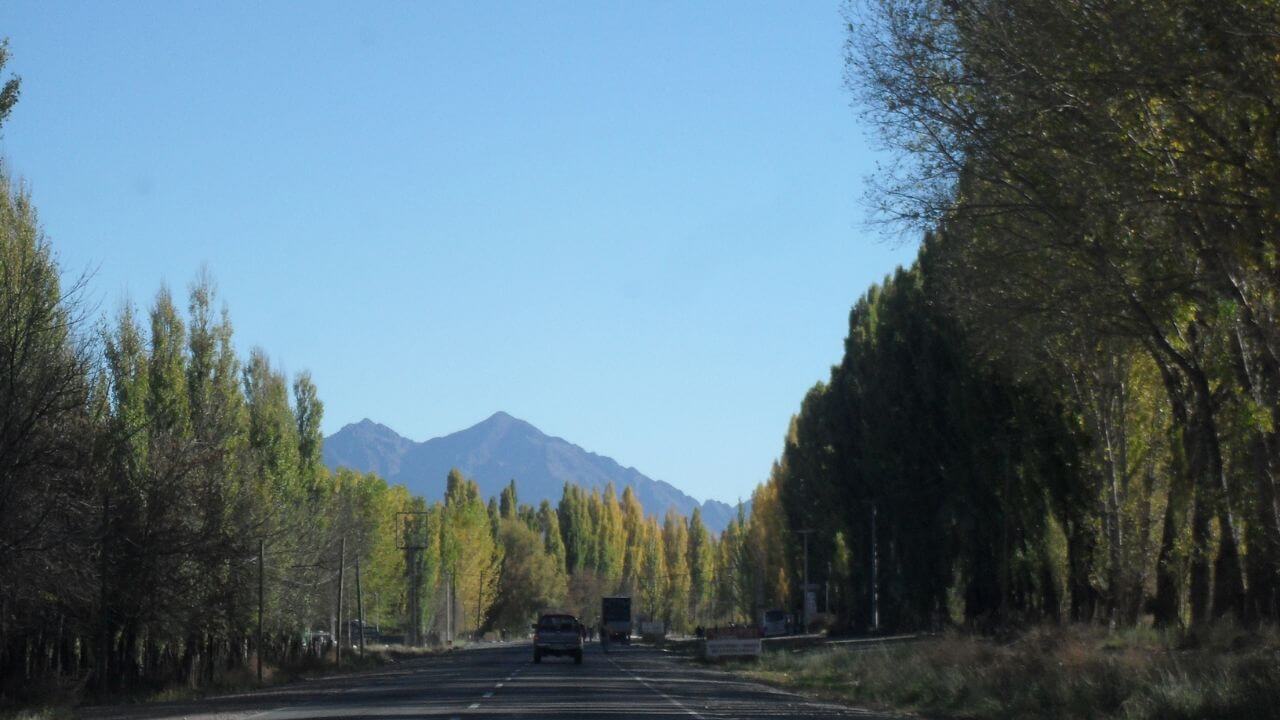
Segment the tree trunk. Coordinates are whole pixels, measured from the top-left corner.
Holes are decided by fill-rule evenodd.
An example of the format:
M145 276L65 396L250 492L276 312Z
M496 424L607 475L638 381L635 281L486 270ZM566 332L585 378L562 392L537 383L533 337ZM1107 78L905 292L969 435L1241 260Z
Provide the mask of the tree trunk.
M1160 549L1156 570L1156 594L1151 605L1155 622L1159 627L1175 627L1181 623L1181 581L1183 574L1182 562L1176 547L1178 538L1185 518L1187 495L1180 473L1174 472L1171 478L1163 524Z
M1212 589L1210 583L1210 571L1209 550L1211 513L1204 498L1203 488L1196 488L1192 502L1191 517L1191 545L1189 563L1189 602L1192 626L1209 620L1212 604Z
M1070 598L1069 617L1072 622L1088 622L1092 620L1096 605L1096 593L1090 581L1089 563L1092 547L1092 543L1087 535L1087 530L1080 521L1068 520L1063 527L1067 535L1068 553L1068 590Z
M1246 591L1244 620L1252 624L1262 619L1280 617L1280 534L1280 495L1277 491L1277 469L1280 464L1277 449L1280 445L1276 431L1280 426L1280 400L1275 391L1280 383L1275 377L1275 365L1266 349L1251 352L1251 347L1265 340L1259 328L1247 318L1238 322L1233 347L1238 383L1259 408L1268 408L1272 427L1255 428L1248 449L1248 470L1256 480L1257 498L1255 515L1247 525L1249 551L1245 558L1247 576L1250 582ZM1245 336L1253 338L1252 344Z
M1160 548L1156 570L1157 589L1151 606L1155 622L1159 627L1175 627L1182 623L1182 600L1181 591L1184 570L1183 560L1177 548L1177 542L1185 521L1188 502L1194 491L1193 474L1187 471L1188 459L1184 439L1184 430L1188 421L1188 415L1181 388L1182 384L1175 370L1163 356L1154 352L1152 356L1160 372L1170 406L1171 415L1170 432L1170 475Z
M1190 377L1194 406L1193 421L1188 428L1187 439L1195 453L1190 465L1198 484L1196 496L1199 502L1203 496L1204 516L1202 520L1193 519L1193 541L1197 558L1207 558L1208 534L1197 524L1202 521L1206 529L1214 515L1220 521L1220 537L1218 555L1214 562L1215 570L1211 605L1213 616L1218 617L1233 613L1238 619L1243 617L1245 585L1239 550L1240 539L1224 467L1215 414L1213 395L1205 374L1197 367ZM1199 620L1208 619L1208 615L1198 613L1193 616ZM1193 573L1198 571L1193 561Z

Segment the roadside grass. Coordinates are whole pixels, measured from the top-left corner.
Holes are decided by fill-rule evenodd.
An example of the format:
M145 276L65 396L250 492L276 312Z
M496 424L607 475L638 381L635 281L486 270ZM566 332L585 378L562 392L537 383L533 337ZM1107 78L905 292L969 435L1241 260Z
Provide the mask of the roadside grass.
M252 665L221 673L212 682L195 687L183 685L173 685L136 699L142 702L163 702L191 700L211 696L237 693L322 676L360 672L418 657L445 652L441 649L400 645L380 645L367 648L364 657L354 651L344 655L341 669L335 666L332 654L322 657L310 657L302 661L282 666L264 665L263 680L259 683L256 676L256 667Z
M48 705L43 706L9 710L0 710L0 720L71 720L75 717L71 707L67 705Z
M187 701L213 696L239 693L321 676L359 672L420 657L448 651L443 649L394 645L380 645L367 648L363 658L354 649L350 655L345 655L341 669L336 668L332 654L322 657L311 657L283 666L264 664L263 682L258 682L255 667L252 662L247 666L218 672L213 680L194 687L183 683L175 683L160 688L138 689L106 695L85 694L82 682L63 681L47 687L28 688L25 699L18 704L0 704L0 720L70 720L75 717L75 706L82 704L124 704Z
M779 686L880 709L977 720L1013 718L1150 720L1280 718L1280 632L1274 627L1252 632L1226 622L1192 634L1162 633L1146 627L1114 632L1094 627L1039 628L1026 631L1010 641L956 633L899 644L768 653L755 664L734 664L728 668L745 676Z

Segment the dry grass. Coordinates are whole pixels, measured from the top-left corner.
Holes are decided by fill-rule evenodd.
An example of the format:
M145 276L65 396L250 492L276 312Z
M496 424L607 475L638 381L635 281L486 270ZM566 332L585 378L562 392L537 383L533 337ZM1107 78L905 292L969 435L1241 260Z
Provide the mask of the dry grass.
M1036 629L1007 642L955 633L905 644L767 654L758 664L735 666L737 671L757 679L863 705L935 716L970 718L1097 718L1178 720L1280 718L1280 635L1273 629L1253 633L1227 623L1192 635L1162 634L1145 628L1112 633L1093 627Z
M362 671L444 651L439 648L427 648L396 645L375 645L367 647L365 657L359 656L356 651L344 656L342 670L335 669L332 653L323 658L314 657L283 666L269 664L264 666L263 681L259 684L252 661L248 666L219 672L212 682L193 687L180 683L146 689L141 688L105 696L86 693L83 680L51 680L39 686L28 687L23 698L0 703L0 720L66 720L75 716L74 707L79 703L100 704L187 701L209 696L242 692L319 676Z
M0 720L72 720L74 713L70 707L65 705L53 705L49 706L34 707L8 711L0 710Z
M374 645L366 648L366 654L362 657L354 651L344 657L341 670L335 667L332 653L323 658L309 658L302 662L281 667L269 665L264 667L263 682L259 683L256 677L256 667L245 667L220 674L213 683L194 688L183 686L171 686L146 696L145 702L181 701L216 695L247 691L257 688L294 682L300 679L333 674L358 672L405 660L442 652L438 649L398 645Z

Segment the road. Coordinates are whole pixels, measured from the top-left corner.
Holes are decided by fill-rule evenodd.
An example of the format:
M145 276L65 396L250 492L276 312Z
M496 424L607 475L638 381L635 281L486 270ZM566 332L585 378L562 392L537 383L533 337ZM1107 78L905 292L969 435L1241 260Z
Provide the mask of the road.
M645 718L650 720L733 718L881 718L877 714L820 702L759 684L747 682L679 656L644 647L615 647L606 655L595 643L588 645L584 665L575 666L569 658L545 658L541 664L532 664L529 644L483 647L412 660L372 671L299 682L258 691L191 702L88 708L77 714L88 720L159 720L170 717L191 720L300 720L308 718L413 718L473 720L488 718Z

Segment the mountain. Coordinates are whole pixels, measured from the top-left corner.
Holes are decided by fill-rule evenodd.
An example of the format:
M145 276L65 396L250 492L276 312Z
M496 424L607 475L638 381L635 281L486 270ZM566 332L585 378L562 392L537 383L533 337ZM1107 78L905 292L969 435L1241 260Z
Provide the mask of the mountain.
M326 465L376 473L393 483L405 484L411 492L433 500L443 498L447 473L455 467L478 482L483 496L495 496L514 477L521 502L536 504L545 499L558 503L565 482L602 490L611 481L620 495L624 487L631 486L648 514L661 517L670 506L687 516L698 506L709 529L719 533L737 512L733 506L712 499L701 504L671 484L649 478L632 467L625 468L611 458L592 453L561 438L546 435L531 424L501 411L470 428L423 442L413 442L385 426L367 419L348 425L324 440L323 457Z

